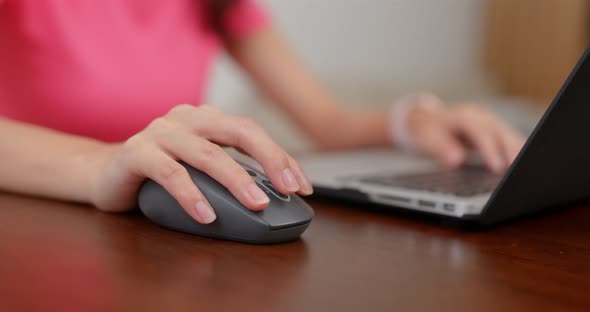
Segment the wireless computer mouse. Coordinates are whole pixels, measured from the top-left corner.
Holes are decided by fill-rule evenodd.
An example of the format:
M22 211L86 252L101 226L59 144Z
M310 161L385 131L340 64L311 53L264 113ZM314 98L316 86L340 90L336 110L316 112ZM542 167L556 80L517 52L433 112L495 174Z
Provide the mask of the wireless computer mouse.
M138 198L140 211L152 221L164 227L196 235L256 244L264 244L284 242L297 239L308 227L314 214L312 209L298 195L283 195L275 189L265 175L247 166L242 165L271 200L265 210L254 212L244 206L222 185L204 173L181 162L188 172L193 181L207 199L217 214L217 218L212 224L200 224L190 216L166 190L154 181L148 179L141 187Z

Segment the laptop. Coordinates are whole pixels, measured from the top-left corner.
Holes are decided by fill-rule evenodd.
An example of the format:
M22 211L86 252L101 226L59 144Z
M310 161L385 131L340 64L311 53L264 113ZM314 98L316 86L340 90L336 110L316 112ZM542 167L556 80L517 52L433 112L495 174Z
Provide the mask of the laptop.
M459 170L443 170L431 160L403 154L391 150L359 151L304 155L298 159L314 186L316 194L364 203L372 203L485 224L492 224L538 211L546 208L558 206L590 198L590 47L584 54L532 132L523 148L511 166L503 176L493 175L477 162L470 163Z

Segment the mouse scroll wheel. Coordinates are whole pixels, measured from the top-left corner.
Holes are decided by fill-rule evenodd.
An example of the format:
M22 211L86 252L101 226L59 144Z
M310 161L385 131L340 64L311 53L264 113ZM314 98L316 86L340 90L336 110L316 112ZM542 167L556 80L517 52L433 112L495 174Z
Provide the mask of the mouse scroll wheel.
M257 173L255 171L248 169L246 169L246 171L249 175L253 177L257 176Z
M269 180L263 180L262 183L265 187L277 197L281 198L281 199L285 200L289 199L289 196L281 193L277 190L275 188Z

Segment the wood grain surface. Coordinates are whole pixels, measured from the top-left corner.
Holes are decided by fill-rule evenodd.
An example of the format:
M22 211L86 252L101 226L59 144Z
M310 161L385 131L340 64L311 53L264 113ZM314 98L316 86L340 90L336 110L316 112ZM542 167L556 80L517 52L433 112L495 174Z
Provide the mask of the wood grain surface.
M257 246L197 237L164 229L151 223L138 213L106 214L87 206L0 193L0 306L2 311L590 311L590 210L584 207L574 207L482 231L467 231L419 218L360 207L310 200L318 215L306 233L296 242L267 246Z

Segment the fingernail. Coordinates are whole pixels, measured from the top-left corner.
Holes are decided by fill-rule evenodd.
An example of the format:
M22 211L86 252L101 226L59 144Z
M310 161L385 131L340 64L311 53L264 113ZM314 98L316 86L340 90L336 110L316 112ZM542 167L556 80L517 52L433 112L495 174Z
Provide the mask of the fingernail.
M252 184L248 186L248 193L254 202L255 204L259 205L268 203L270 200L266 194L255 184Z
M304 175L303 173L298 171L296 175L298 181L300 186L301 186L301 191L306 195L310 195L313 193L313 189L310 182L307 179Z
M283 182L285 185L288 191L294 192L299 190L300 186L297 182L293 173L290 168L287 168L283 170L282 175Z
M213 222L216 218L216 216L212 208L206 202L202 201L201 201L196 204L196 212L204 223L208 224Z

